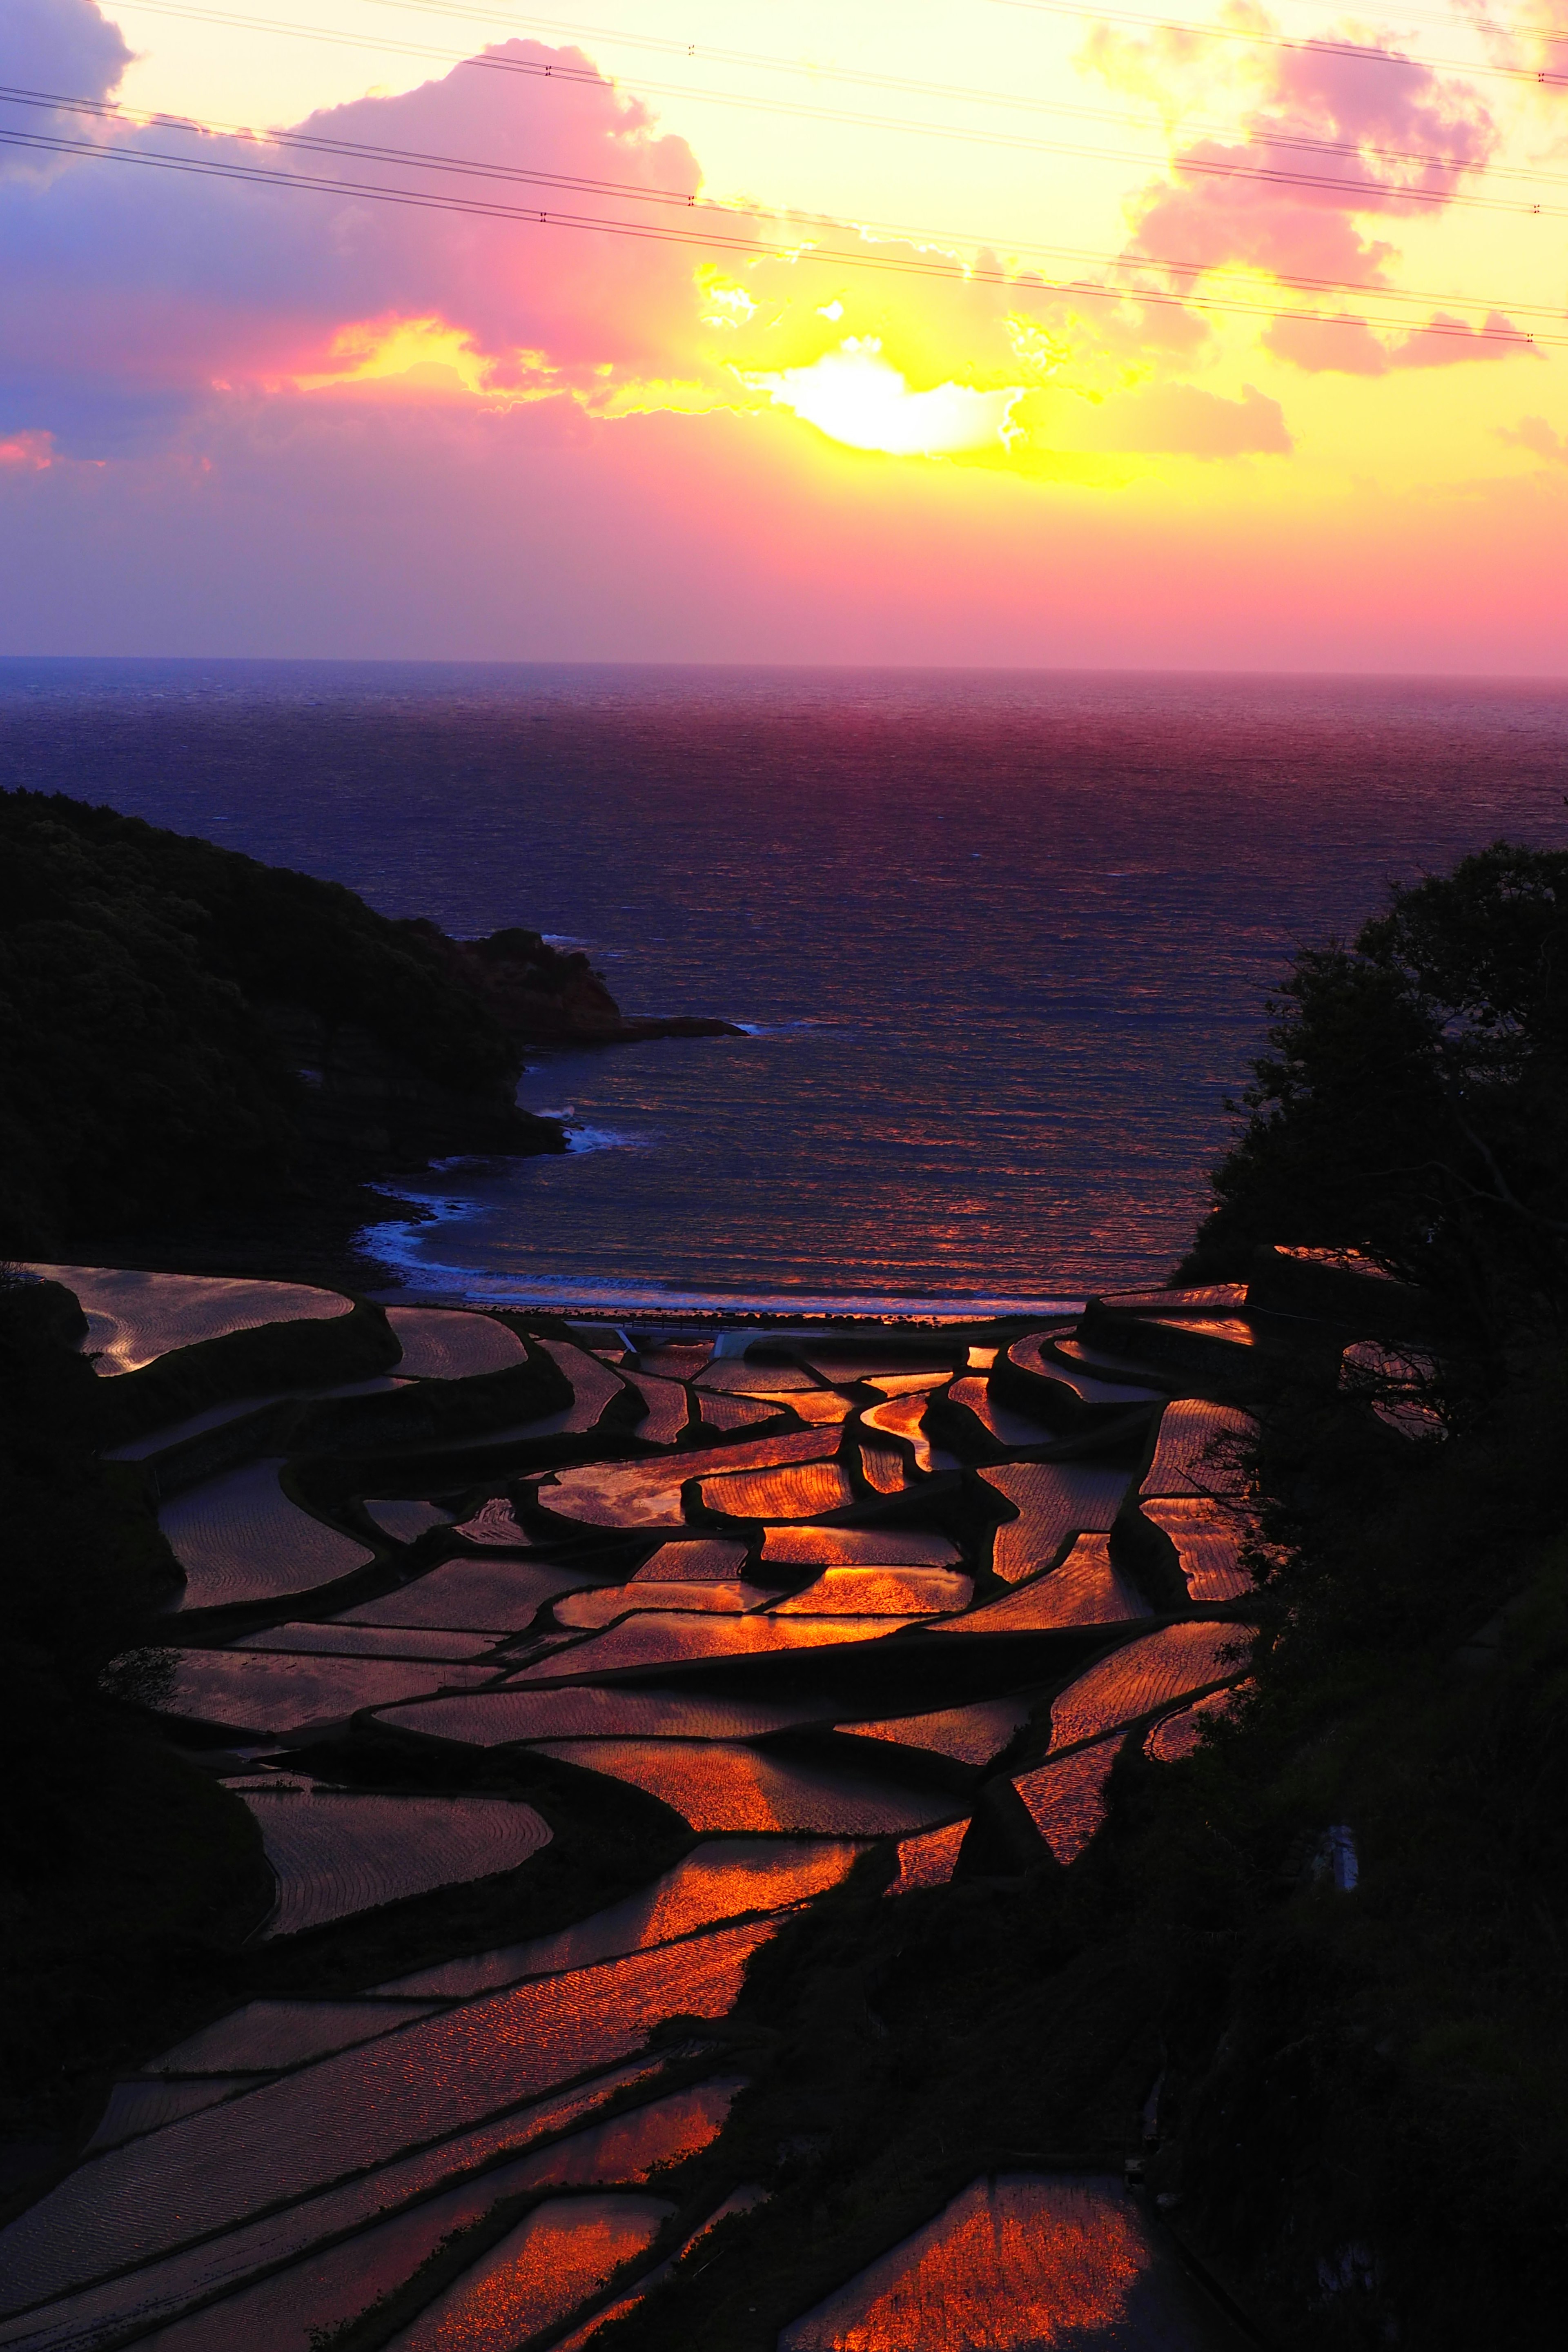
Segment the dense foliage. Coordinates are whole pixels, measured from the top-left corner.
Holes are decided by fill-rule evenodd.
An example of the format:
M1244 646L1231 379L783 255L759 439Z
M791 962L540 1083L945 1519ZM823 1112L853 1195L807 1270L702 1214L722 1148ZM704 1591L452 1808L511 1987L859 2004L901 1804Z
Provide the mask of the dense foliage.
M1250 1118L1215 1176L1215 1207L1199 1237L1200 1263L1235 1262L1255 1243L1351 1246L1429 1288L1451 1317L1495 1342L1510 1328L1560 1312L1568 1272L1568 856L1500 842L1461 861L1453 873L1393 891L1388 911L1366 924L1353 943L1304 950L1270 1006L1269 1053L1259 1060L1242 1102Z
M48 1256L75 1235L172 1222L191 1209L273 1194L299 1177L305 1096L267 1017L281 1008L336 1027L349 1024L411 1070L448 1092L509 1096L516 1055L503 1029L453 972L426 929L381 918L349 890L58 795L0 793L0 1251Z

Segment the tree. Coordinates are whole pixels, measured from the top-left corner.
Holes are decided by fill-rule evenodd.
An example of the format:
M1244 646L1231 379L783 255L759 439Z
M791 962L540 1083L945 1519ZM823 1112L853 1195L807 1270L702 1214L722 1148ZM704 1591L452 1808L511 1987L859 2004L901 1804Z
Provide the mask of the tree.
M1367 922L1354 941L1302 950L1268 1007L1268 1052L1258 1060L1240 1104L1247 1124L1213 1174L1214 1205L1200 1232L1194 1264L1236 1264L1258 1243L1352 1248L1436 1295L1453 1318L1497 1339L1522 1323L1557 1322L1568 1299L1568 856L1500 841L1461 861L1452 873L1392 890L1387 912Z

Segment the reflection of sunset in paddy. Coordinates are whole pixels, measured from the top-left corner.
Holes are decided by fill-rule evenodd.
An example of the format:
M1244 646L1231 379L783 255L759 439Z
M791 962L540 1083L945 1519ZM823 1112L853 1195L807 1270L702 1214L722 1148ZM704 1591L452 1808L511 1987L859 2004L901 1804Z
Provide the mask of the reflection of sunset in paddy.
M960 1610L967 1606L973 1589L970 1578L943 1570L917 1568L875 1569L830 1568L796 1595L776 1605L774 1614L849 1612L910 1616Z
M1059 1749L1095 1736L1239 1671L1250 1649L1250 1630L1237 1624L1195 1622L1169 1625L1132 1642L1087 1670L1052 1702L1053 1748Z
M507 2170L508 2192L528 2188L641 2184L655 2167L679 2162L710 2144L722 2127L731 2104L744 2082L739 2077L729 2077L669 2094L667 2097L609 2118Z
M557 2199L540 2207L393 2340L395 2352L514 2352L515 2346L552 2324L564 2320L581 2302L602 2287L623 2263L645 2252L673 2209L661 2200L645 2197L605 2195Z
M1074 1860L1097 1832L1105 1818L1107 1784L1121 1743L1111 1738L1018 1778L1014 1782L1037 1830L1063 1867Z
M855 1837L906 1833L938 1822L954 1810L952 1800L836 1766L817 1766L721 1743L598 1740L539 1743L536 1752L631 1782L669 1805L698 1831L804 1832Z
M1131 2292L1153 2265L1136 2212L1117 2183L1002 2176L991 2183L975 2182L931 2222L784 2332L778 2352L1037 2352L1058 2346L1080 2352L1123 2343ZM1184 2330L1155 2338L1173 2352L1196 2351L1200 2337Z

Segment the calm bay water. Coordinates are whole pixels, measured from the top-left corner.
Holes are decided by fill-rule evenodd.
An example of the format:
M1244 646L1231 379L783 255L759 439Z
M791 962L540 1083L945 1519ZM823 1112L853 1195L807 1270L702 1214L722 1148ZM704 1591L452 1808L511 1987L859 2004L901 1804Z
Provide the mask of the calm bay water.
M428 914L458 934L523 923L589 949L627 1012L722 1014L752 1034L562 1056L529 1073L522 1098L575 1123L567 1158L449 1167L409 1188L440 1220L376 1236L420 1286L571 1304L779 1298L902 1305L1045 1300L1159 1276L1187 1243L1262 1021L1262 995L1296 940L1351 930L1403 879L1501 835L1568 846L1568 684L1175 676L662 669L545 666L0 661L0 783L61 790L348 884L390 915Z

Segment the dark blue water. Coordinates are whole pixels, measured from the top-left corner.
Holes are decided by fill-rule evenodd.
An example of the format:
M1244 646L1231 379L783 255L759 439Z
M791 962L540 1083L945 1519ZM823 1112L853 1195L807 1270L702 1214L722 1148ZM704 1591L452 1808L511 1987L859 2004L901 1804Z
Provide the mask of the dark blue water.
M66 790L352 886L389 914L426 913L460 934L522 922L589 947L627 1011L717 1013L752 1025L742 1041L686 1041L563 1058L529 1075L524 1099L574 1118L579 1145L567 1159L447 1169L416 1190L444 1211L441 1223L379 1236L423 1286L547 1300L727 1297L944 1302L1047 1298L1156 1276L1186 1244L1260 1029L1262 995L1295 940L1354 929L1386 887L1501 834L1568 845L1568 685L1557 684L1001 673L822 672L452 665L36 662L0 662L0 782Z

